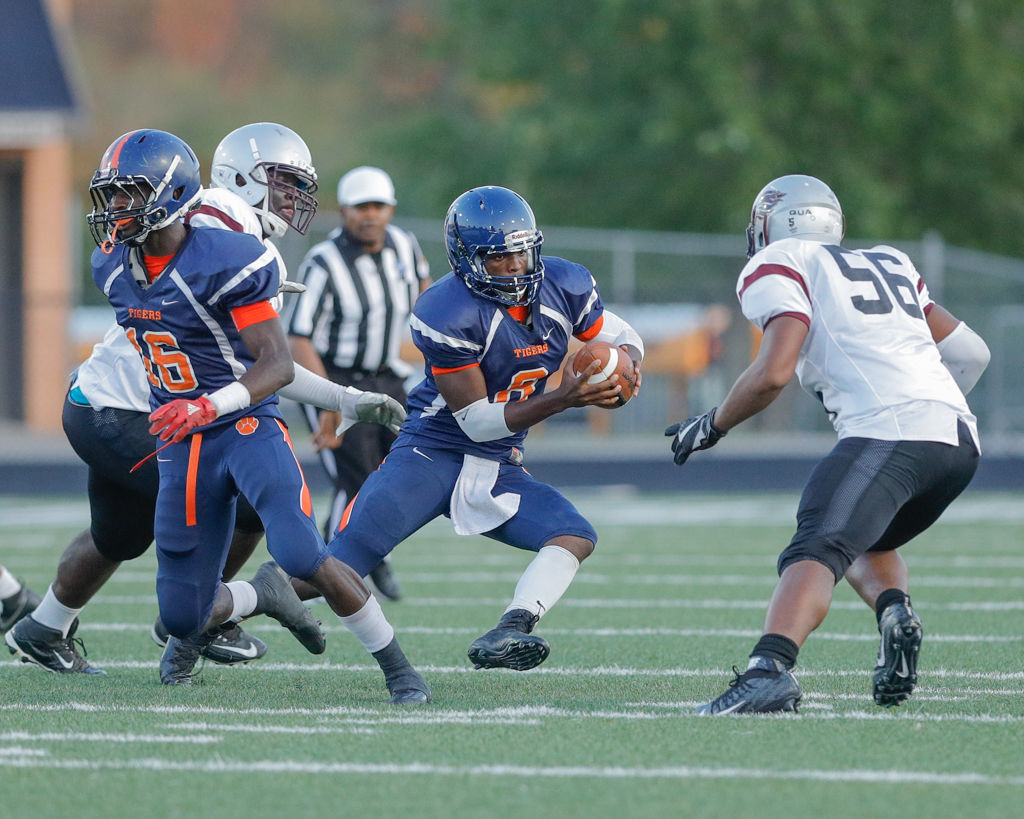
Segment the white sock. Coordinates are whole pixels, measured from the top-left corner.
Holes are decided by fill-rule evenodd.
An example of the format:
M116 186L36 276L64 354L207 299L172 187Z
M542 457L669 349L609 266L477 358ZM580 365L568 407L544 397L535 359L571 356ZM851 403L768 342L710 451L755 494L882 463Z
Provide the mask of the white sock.
M66 637L73 621L85 607L75 609L64 606L55 596L51 584L43 598L41 603L31 615L34 620L47 627L61 631L62 637Z
M14 576L11 572L0 566L0 601L14 595L21 590L21 584Z
M579 560L567 550L554 544L548 544L541 549L527 567L517 584L512 602L506 610L525 609L539 617L555 605L570 585L580 565Z
M371 594L366 603L359 611L352 615L339 617L340 622L359 640L367 651L372 654L386 647L394 638L394 629L387 620L376 598Z
M247 581L233 581L225 584L232 597L233 608L228 620L236 621L251 614L257 606L257 593L254 587Z

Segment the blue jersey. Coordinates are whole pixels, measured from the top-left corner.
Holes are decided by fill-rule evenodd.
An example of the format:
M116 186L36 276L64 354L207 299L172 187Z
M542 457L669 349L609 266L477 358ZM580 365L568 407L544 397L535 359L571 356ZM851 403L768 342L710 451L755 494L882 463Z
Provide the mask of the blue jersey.
M186 239L161 275L150 285L143 288L144 266L138 251L119 245L109 256L98 249L92 255L92 276L115 310L116 320L143 358L151 388L150 403L153 409L177 398L195 398L236 381L254 362L233 320L231 310L269 300L277 294L280 275L275 256L261 241L247 234L209 228L190 228ZM252 408L217 418L218 425L252 413ZM257 406L278 402L275 394Z
M521 401L544 391L549 375L559 369L567 351L570 337L590 339L601 329L603 305L592 274L584 266L556 257L544 257L545 275L534 303L529 308L531 321L526 325L513 318L506 308L476 295L452 272L425 291L416 301L410 321L413 339L425 359L425 379L411 391L407 402L409 414L394 447L419 445L451 450L495 460L508 460L514 448L522 450L526 429L498 440L475 443L464 433L437 389L434 374L478 365L484 377L489 402Z

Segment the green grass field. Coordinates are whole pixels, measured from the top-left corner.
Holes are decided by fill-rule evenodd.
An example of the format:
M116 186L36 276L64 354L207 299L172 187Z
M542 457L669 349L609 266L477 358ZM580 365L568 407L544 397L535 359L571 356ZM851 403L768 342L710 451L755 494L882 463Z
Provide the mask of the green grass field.
M125 565L86 610L80 631L91 661L108 677L59 676L0 657L0 817L286 816L449 817L881 816L1011 816L1024 798L1024 652L1024 498L969 492L934 528L904 550L913 575L912 597L925 626L917 692L903 708L880 710L870 699L870 672L878 645L874 616L842 583L830 615L804 648L797 671L805 695L799 715L696 718L692 708L722 691L757 639L773 584L775 559L791 533L796 496L571 495L600 531L601 542L568 593L537 629L553 646L549 661L531 673L472 671L464 655L469 642L497 621L529 556L483 538L457 538L445 521L432 524L397 550L394 562L406 599L384 605L409 655L433 685L435 704L415 711L392 708L376 666L321 602L315 606L328 631L328 653L314 658L273 622L258 617L246 625L271 647L266 658L247 667L204 667L201 686L169 690L157 682L158 649L147 634L156 612L153 553ZM0 498L0 561L42 594L68 539L84 524L88 512L80 499Z

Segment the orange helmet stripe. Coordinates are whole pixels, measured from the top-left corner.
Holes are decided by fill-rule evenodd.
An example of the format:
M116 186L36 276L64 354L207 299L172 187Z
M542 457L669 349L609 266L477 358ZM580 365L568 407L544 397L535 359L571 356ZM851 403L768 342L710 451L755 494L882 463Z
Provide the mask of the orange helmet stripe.
M138 129L124 134L119 141L112 145L108 149L101 162L101 167L105 168L116 169L118 166L119 156L122 149L131 136L139 132Z

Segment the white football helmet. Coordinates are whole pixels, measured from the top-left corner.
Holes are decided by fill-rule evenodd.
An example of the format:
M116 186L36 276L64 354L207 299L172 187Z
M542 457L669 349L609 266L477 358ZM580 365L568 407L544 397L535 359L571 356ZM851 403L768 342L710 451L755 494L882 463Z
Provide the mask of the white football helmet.
M304 235L317 209L317 201L313 195L317 189L317 177L309 149L301 137L289 128L275 123L261 122L240 127L227 135L215 150L211 171L211 186L224 188L237 194L256 210L267 236L282 237L290 226Z
M841 243L845 233L845 221L839 201L831 189L823 182L812 176L795 174L780 177L767 184L757 196L752 207L750 223L747 229L749 258L772 242L785 238L794 237L835 244Z

